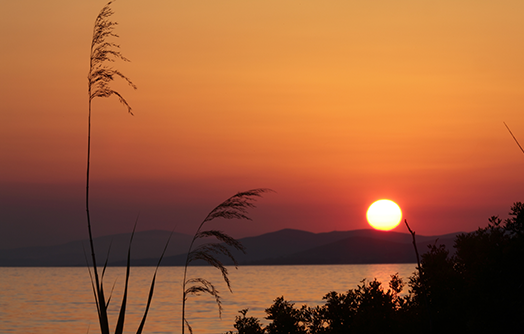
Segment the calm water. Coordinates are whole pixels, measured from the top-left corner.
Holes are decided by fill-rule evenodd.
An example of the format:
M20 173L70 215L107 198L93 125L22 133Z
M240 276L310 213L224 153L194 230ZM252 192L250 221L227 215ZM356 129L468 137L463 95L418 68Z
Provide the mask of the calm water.
M386 288L391 274L397 273L406 280L415 271L415 264L383 264L377 265L275 266L241 266L238 270L230 269L233 294L229 293L217 269L206 267L190 268L189 276L206 278L216 285L222 296L224 310L220 320L214 300L206 295L189 297L187 316L195 333L222 333L233 329L234 320L239 310L249 308L249 314L263 320L265 314L264 310L270 306L276 297L282 296L297 305L307 304L311 306L321 304L323 296L330 291L344 292L357 286L363 278L371 279L377 278ZM0 268L0 333L31 333L35 334L88 333L99 333L94 301L87 268ZM145 328L145 333L180 333L181 282L183 267L161 267L159 272L153 301ZM154 267L135 267L131 272L129 301L125 333L135 333L146 301L150 282ZM123 284L125 268L109 268L106 274L105 286L108 291L115 285L110 311L110 323L115 324Z

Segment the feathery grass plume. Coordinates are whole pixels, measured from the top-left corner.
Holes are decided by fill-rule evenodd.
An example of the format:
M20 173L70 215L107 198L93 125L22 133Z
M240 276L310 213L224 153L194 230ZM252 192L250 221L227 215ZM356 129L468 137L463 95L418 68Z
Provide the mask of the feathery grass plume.
M183 285L182 314L182 334L187 326L190 333L194 333L188 321L185 317L185 307L187 299L190 295L198 295L201 293L207 293L214 297L218 307L219 315L221 317L222 307L221 298L219 292L210 281L203 278L191 278L187 279L187 271L190 263L197 260L202 260L220 270L222 276L230 291L232 291L227 269L217 257L217 255L223 255L232 260L236 268L238 264L228 247L232 247L245 253L245 249L240 242L228 235L220 231L214 230L202 230L204 224L217 218L230 219L240 219L251 220L247 215L248 209L256 207L253 202L264 193L270 191L270 189L261 188L238 193L225 201L212 210L201 223L196 232L189 247L184 270ZM196 240L210 237L214 237L221 243L209 243L196 247L193 251L193 246Z
M119 92L112 89L108 84L117 77L124 79L134 89L138 88L128 78L119 71L107 65L108 62L113 62L118 59L129 62L118 50L120 46L106 39L112 37L118 38L119 36L113 32L115 27L118 23L114 22L109 19L114 13L110 7L113 1L109 1L100 12L95 21L91 46L90 63L90 68L88 76L89 102L98 97L109 97L116 94L120 102L126 106L129 113L132 114L131 107Z

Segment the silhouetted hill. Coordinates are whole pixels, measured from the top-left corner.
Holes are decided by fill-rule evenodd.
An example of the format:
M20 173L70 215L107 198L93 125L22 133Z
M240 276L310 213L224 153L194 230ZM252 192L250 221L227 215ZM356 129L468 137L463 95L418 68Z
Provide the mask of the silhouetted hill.
M336 231L325 233L313 233L299 230L286 229L257 236L239 239L246 248L246 254L239 252L233 252L240 265L322 264L400 263L416 263L411 234L406 233L386 232L369 229L349 231ZM0 266L86 266L84 251L89 256L89 243L85 240L49 247L36 247L7 250L0 250ZM135 232L132 249L132 265L139 266L156 265L170 232L164 231ZM111 247L109 265L125 265L130 233L95 238L98 259L102 264L111 243ZM192 236L175 233L172 238L162 265L180 266L184 265L187 251ZM453 252L453 241L457 233L438 236L417 236L417 246L420 253L426 252L428 244L433 244L438 239L437 244L445 244L449 250ZM229 259L223 259L226 264L233 264Z
M387 232L368 229L348 231L336 231L325 233L314 233L300 230L288 229L269 233L258 236L239 239L246 248L246 254L236 251L232 252L240 265L282 265L305 264L353 264L376 263L416 263L416 258L412 243L412 237L409 233ZM437 244L444 244L452 253L454 240L457 233L438 236L416 236L418 250L421 254L427 251L427 246L434 243L438 240ZM181 266L185 264L186 253L173 256L169 256L164 259L163 265ZM132 263L143 266L156 265L157 259L140 259ZM232 265L232 261L226 258L221 258L225 264ZM124 265L124 261L112 263L114 265Z
M286 230L275 232L293 238L302 242L296 247L287 249L289 252L276 252L271 249L264 253L261 246L257 249L258 253L267 256L251 256L248 248L248 254L243 258L239 256L241 264L261 265L318 264L354 264L377 263L416 263L416 257L413 247L411 235L406 233L388 232L366 229L360 230L312 234L305 237L295 230ZM416 236L417 246L420 253L426 252L428 245L433 244L438 240L437 244L444 244L452 252L455 237L457 233L439 236ZM267 241L264 235L256 238L256 243L260 246L259 241ZM249 240L243 244L248 245Z
M91 256L90 248L88 240L80 240L54 246L36 247L30 247L14 249L0 250L0 266L86 266L86 256L90 262ZM158 259L162 252L168 239L170 232L157 230L136 232L134 236L131 252L133 259L156 258L158 263ZM121 261L126 259L129 242L131 234L125 233L95 238L94 242L97 258L97 264L102 266L109 252L109 262ZM178 233L174 233L171 239L166 255L173 255L187 252L192 236Z
M383 235L367 236L360 236L356 235L338 241L285 256L281 256L252 262L251 264L265 265L314 264L365 264L388 263L416 263L416 257L413 246L412 241L397 241L405 238L401 235L388 238ZM435 239L428 237L426 241L417 242L417 248L421 254L427 251L427 246L434 243ZM454 236L451 238L439 238L438 244L445 244L448 249L452 250Z

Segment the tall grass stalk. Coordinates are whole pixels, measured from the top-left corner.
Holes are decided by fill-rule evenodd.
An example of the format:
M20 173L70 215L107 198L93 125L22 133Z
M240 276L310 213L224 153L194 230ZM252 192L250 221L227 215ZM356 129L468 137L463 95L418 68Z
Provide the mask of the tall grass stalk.
M109 19L114 13L111 8L112 1L109 1L102 9L96 18L94 26L90 52L90 60L88 78L88 95L89 99L88 116L88 136L87 159L86 188L86 210L92 265L92 270L88 268L97 309L100 328L102 334L110 334L108 314L108 309L111 299L111 292L107 299L104 292L103 281L109 258L109 251L100 275L98 270L93 239L89 207L89 196L91 145L91 125L92 101L96 98L106 98L115 95L127 109L128 113L132 115L132 110L130 106L121 94L111 88L110 83L118 77L124 80L136 90L136 87L128 78L119 71L107 65L116 60L130 61L118 51L119 45L107 40L112 37L119 38L113 31L117 23ZM124 291L114 334L122 334L124 329L129 283L130 270L131 248L137 222L135 223L129 243L126 268ZM149 291L148 298L142 319L136 333L142 333L153 296L157 272L170 240L168 240L154 272Z
M118 50L120 46L107 40L110 37L119 38L113 31L117 23L109 20L114 13L110 7L113 1L109 1L102 9L96 18L93 30L93 34L90 51L90 58L88 78L88 130L87 161L86 184L86 211L92 261L95 269L94 276L97 287L99 284L99 278L96 270L97 265L93 242L89 206L90 165L91 159L91 127L92 101L98 97L108 97L115 95L119 98L120 102L126 106L128 113L132 115L131 107L119 92L112 90L109 84L113 81L115 77L120 77L126 80L135 90L136 87L129 79L120 72L107 65L108 62L113 62L117 59L128 61Z
M217 256L222 255L232 260L236 269L238 264L236 260L230 251L227 246L229 246L240 251L245 252L243 245L238 241L230 236L220 231L214 230L202 230L204 224L218 218L229 219L239 219L252 220L247 215L247 209L255 207L253 202L265 192L272 191L268 189L255 189L238 193L225 201L213 209L200 224L190 244L187 255L185 264L183 280L182 319L182 334L185 332L185 326L192 333L192 329L188 321L185 316L186 302L190 295L197 295L201 293L206 293L214 297L218 307L220 317L222 310L221 298L219 292L211 282L203 278L187 278L188 267L193 261L202 260L220 270L223 278L231 293L232 291L227 269ZM203 244L193 249L195 242L199 239L211 237L215 238L220 242Z

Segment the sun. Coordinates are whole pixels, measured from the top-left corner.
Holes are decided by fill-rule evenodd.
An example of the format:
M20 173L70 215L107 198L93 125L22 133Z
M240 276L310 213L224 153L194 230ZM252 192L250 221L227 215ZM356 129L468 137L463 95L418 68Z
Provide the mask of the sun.
M383 231L391 230L398 226L400 222L402 217L402 213L400 207L394 202L390 200L386 199L378 200L371 204L367 211L366 217L370 225L374 228L378 230L385 230Z

